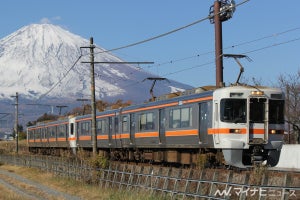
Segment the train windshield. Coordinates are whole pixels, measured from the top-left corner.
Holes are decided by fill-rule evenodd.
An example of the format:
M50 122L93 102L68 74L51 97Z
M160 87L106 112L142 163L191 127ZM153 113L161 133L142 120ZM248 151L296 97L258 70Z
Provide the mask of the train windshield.
M255 123L264 123L265 117L264 115L266 98L251 98L250 101L250 122ZM284 101L282 100L271 100L270 98L269 103L269 123L272 124L283 124L284 122Z
M238 123L246 123L246 104L247 100L245 99L222 99L221 102L221 121L225 122Z
M265 115L265 106L266 98L250 98L250 122L253 123L264 123Z
M270 100L269 103L269 123L272 124L284 124L284 100Z
M247 103L247 99L222 99L221 102L220 113L221 121L225 122L234 123L246 123ZM250 111L249 115L250 119L250 123L264 123L265 119L265 109L267 98L250 98ZM269 124L284 124L284 100L275 100L269 99Z

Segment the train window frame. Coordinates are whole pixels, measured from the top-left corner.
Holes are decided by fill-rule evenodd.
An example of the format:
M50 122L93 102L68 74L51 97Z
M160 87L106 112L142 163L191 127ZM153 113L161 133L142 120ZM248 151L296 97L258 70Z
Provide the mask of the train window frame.
M267 100L267 98L263 97L264 98L258 97L251 97L250 100L250 111L249 115L250 119L249 119L251 123L264 123L265 119L265 104ZM264 112L261 112L262 111Z
M68 132L68 128L67 124L60 124L58 127L57 138L67 138Z
M284 107L285 101L281 99L269 99L269 123L272 124L283 124L285 123L284 118ZM275 104L276 105L271 105L271 104Z
M154 112L146 112L144 113L140 113L138 116L138 127L139 131L144 131L155 130L155 116Z
M122 122L122 131L121 129L122 133L126 133L129 132L129 123L128 119L129 119L128 115L123 116L125 115L121 116Z
M38 128L35 134L36 135L36 139L39 140L41 139L41 130L42 129Z
M74 136L75 130L75 126L74 128L75 124L73 123L74 122L70 123L70 135L73 136Z
M56 132L56 126L51 126L50 128L49 126L50 138L56 138L57 132L56 134L57 130Z
M102 120L97 120L96 125L96 131L98 135L105 135L108 131L108 124L106 119L100 119Z
M172 129L185 128L189 128L193 126L193 107L182 107L180 108L171 108L169 111L169 128Z
M220 100L220 121L228 123L246 123L247 119L247 99L245 98L224 98ZM240 105L237 106L238 102Z
M91 135L91 122L90 120L88 121L83 121L81 124L81 135L83 136L87 136Z

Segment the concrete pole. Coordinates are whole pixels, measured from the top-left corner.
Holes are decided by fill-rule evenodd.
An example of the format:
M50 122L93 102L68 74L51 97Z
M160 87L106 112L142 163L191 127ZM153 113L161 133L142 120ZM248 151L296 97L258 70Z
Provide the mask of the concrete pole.
M93 37L91 37L90 40L90 64L91 82L91 106L92 112L91 114L92 118L92 122L91 126L92 130L92 139L93 155L96 156L97 154L97 141L96 122L96 111L95 92L95 83L94 64L94 50Z

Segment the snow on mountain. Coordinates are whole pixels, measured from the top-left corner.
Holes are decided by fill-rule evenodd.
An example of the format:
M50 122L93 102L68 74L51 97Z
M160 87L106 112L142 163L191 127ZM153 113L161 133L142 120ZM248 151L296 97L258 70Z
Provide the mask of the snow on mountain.
M0 98L8 98L17 91L23 98L36 100L41 97L49 99L54 98L72 99L76 102L76 98L86 98L90 96L90 65L81 63L84 61L89 61L89 49L80 49L80 47L85 47L89 46L89 41L58 26L49 24L33 24L24 27L0 40ZM96 99L103 99L107 100L116 99L124 99L139 102L149 98L149 91L152 81L142 81L146 78L156 76L131 65L111 64L95 64ZM183 89L191 88L190 86L170 80L170 82L166 81L158 81L154 91L156 95L159 95L175 91L174 88ZM106 50L96 45L95 52L95 61L117 62L122 60L110 53L98 53ZM83 56L78 60L82 52ZM78 61L75 65L76 59Z

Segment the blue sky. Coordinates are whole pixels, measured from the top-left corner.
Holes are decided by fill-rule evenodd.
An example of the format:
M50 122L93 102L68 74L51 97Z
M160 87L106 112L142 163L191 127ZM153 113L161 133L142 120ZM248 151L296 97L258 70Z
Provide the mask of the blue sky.
M24 1L10 0L1 3L0 38L4 37L24 26L45 21L61 26L73 33L88 39L92 36L96 44L106 49L112 49L150 38L183 26L208 16L209 8L215 2L212 0L190 0L186 1L172 0L153 0L149 1L135 0L122 1L118 0L103 1L99 0L88 0L84 1L74 0L28 0ZM243 79L251 82L253 78L266 85L276 85L279 74L293 74L300 70L300 22L299 1L293 0L280 1L250 0L237 8L232 19L223 23L223 53L242 54L246 53L252 60L250 63L244 58L241 62L245 68ZM214 26L206 20L193 26L164 37L136 46L111 52L126 61L153 61L155 65L140 65L144 69L164 77L182 82L196 87L215 84L214 43ZM235 81L240 69L233 59L224 59L224 80L227 84ZM236 0L237 5L244 0Z

